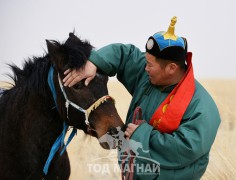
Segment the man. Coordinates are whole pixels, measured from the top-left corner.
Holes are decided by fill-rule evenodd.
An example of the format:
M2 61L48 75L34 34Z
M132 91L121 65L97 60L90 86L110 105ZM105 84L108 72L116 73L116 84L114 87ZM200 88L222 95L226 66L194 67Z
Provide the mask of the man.
M72 71L68 70L64 73L68 75L64 78L65 86L72 86L84 78L86 86L95 76L97 68L110 76L117 75L117 79L123 84L132 96L132 99L127 116L126 123L128 125L125 134L128 138L141 143L144 151L139 151L139 158L135 158L134 173L134 179L191 179L200 179L206 170L209 159L209 153L217 132L220 122L220 117L216 106L212 98L207 92L193 76L193 69L191 61L191 53L187 52L187 39L174 35L174 28L176 21L176 17L173 17L167 32L159 32L150 37L146 44L146 53L141 52L138 48L133 45L113 44L104 47L97 51L93 51L84 69L74 70ZM147 159L151 159L160 163L160 173L139 173L140 167L136 166L142 162L145 166L149 163ZM138 125L131 123L134 111L139 105L142 110L145 123Z

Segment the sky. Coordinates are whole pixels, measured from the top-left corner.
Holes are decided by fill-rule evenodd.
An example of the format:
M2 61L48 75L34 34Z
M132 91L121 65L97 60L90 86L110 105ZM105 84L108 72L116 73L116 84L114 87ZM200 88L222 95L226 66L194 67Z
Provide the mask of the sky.
M88 0L84 1L80 0L40 0L36 1L30 0L0 0L0 81L8 80L6 74L11 72L6 63L13 63L21 67L24 61L33 56L43 56L47 51L45 39L63 42L68 38L69 32L75 31L76 35L82 39L87 39L97 49L109 44L114 43L134 44L143 51L148 37L159 31L167 31L172 16L177 16L177 22L175 28L175 35L186 37L188 41L188 48L193 54L193 58L194 74L197 79L229 79L236 78L236 59L234 54L236 51L236 27L235 23L236 13L235 9L236 5L236 0L200 0L196 1L186 0L170 0L166 1L154 0Z

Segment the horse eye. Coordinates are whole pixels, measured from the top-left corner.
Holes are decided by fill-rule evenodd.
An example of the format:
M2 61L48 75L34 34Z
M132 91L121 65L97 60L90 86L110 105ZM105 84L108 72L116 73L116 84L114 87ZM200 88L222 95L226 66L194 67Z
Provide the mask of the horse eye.
M80 89L82 89L84 87L83 83L78 83L74 85L73 88L77 90Z

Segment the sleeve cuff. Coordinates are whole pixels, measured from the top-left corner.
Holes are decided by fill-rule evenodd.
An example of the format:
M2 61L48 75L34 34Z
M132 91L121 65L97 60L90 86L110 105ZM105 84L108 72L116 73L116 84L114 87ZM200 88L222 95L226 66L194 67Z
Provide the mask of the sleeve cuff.
M145 137L149 137L149 136L151 133L153 129L153 127L146 122L145 122L141 124L137 127L137 128L133 133L130 138L131 139L135 140L136 141L140 141L141 143L142 139L145 139Z
M90 61L95 65L96 65L98 69L105 73L107 75L109 75L111 72L111 68L109 64L100 56L99 55L95 50L93 50L90 55L89 60Z

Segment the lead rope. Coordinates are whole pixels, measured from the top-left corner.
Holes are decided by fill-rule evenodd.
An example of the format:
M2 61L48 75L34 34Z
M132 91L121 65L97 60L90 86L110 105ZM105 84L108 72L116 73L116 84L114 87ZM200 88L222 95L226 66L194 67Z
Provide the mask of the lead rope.
M128 147L125 152L124 152L122 161L121 172L122 180L133 180L134 174L134 164L133 164L135 157L136 154ZM140 120L141 117L142 119L142 111L141 107L137 106L135 110L133 116L132 123L138 125L139 125L146 121L144 120ZM124 171L125 163L129 153L130 153L131 156L130 157L128 160L128 164L130 172L129 171L125 172ZM138 120L137 118L138 116Z

